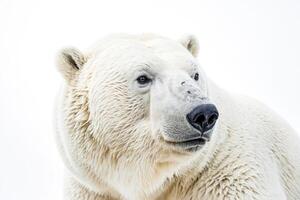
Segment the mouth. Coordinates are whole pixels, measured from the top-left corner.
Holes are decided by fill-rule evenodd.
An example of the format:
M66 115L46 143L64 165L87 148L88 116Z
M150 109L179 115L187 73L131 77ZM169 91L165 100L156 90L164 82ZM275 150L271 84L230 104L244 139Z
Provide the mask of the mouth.
M180 148L185 150L186 151L193 152L201 149L209 140L210 139L205 137L201 136L203 137L194 138L185 140L173 141L165 141L169 144Z

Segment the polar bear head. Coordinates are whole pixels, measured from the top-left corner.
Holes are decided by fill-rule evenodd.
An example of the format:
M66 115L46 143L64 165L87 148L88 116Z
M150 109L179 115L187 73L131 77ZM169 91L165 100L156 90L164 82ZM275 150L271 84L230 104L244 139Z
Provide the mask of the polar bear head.
M58 56L58 68L67 83L64 95L63 106L64 119L62 123L67 131L66 142L64 148L68 151L73 164L77 163L74 168L84 168L90 176L97 177L109 185L121 187L128 183L128 179L142 179L146 176L151 176L145 184L150 186L149 179L164 179L160 172L170 175L175 172L180 164L196 155L206 146L210 145L210 141L214 134L214 128L219 114L217 109L210 99L206 78L195 57L198 51L198 44L195 38L189 35L179 41L175 41L154 35L133 36L129 35L115 35L105 38L84 54L73 48L63 49ZM85 168L81 166L89 166ZM135 178L134 174L138 174Z

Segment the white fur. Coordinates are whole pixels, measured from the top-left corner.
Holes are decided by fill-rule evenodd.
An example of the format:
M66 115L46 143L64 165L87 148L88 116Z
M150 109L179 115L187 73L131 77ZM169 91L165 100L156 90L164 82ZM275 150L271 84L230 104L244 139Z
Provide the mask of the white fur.
M300 199L300 150L298 137L285 121L260 103L250 98L231 94L218 87L205 76L194 57L198 50L197 41L192 37L183 38L180 43L158 36L146 34L141 36L115 35L105 38L83 55L78 51L67 50L59 60L58 67L67 81L59 96L57 110L57 140L64 162L67 167L65 198L71 200L121 199L138 200L162 199L167 200L220 199ZM174 111L168 110L165 98L179 112L186 107L178 103L177 99L172 97L170 90L180 90L175 87L177 80L187 80L199 98L207 99L218 107L220 116L211 139L203 148L196 152L186 152L165 144L167 137L161 128L162 122L160 117ZM139 89L134 81L141 65L151 66L161 77L163 83L159 86ZM190 78L195 66L200 73L200 80L197 84ZM70 65L80 62L80 67L70 68Z

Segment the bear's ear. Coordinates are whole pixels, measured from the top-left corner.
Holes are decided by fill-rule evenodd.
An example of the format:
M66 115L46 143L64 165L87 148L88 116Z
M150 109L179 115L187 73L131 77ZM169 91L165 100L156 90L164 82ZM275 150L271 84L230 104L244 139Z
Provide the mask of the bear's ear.
M180 39L180 43L189 51L190 51L191 54L196 57L198 53L199 49L199 46L198 41L195 36L191 35L186 35L188 36L185 36Z
M76 76L77 75L79 70L82 68L86 61L86 59L84 55L78 50L74 48L65 48L60 51L57 56L57 67L60 73L62 74L66 81L70 83Z

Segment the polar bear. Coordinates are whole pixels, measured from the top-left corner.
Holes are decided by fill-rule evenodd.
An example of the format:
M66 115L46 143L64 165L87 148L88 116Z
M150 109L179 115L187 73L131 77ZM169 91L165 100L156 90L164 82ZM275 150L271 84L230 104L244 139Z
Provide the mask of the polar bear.
M59 149L66 167L65 200L104 200L108 199L123 200L144 200L253 199L261 200L268 199L300 199L300 149L299 140L296 133L286 122L265 106L250 98L230 93L220 88L207 77L197 62L198 43L194 36L186 36L177 41L151 34L133 35L117 34L106 37L84 53L74 48L63 49L58 55L57 67L64 79L64 85L58 97L56 113L57 141Z

